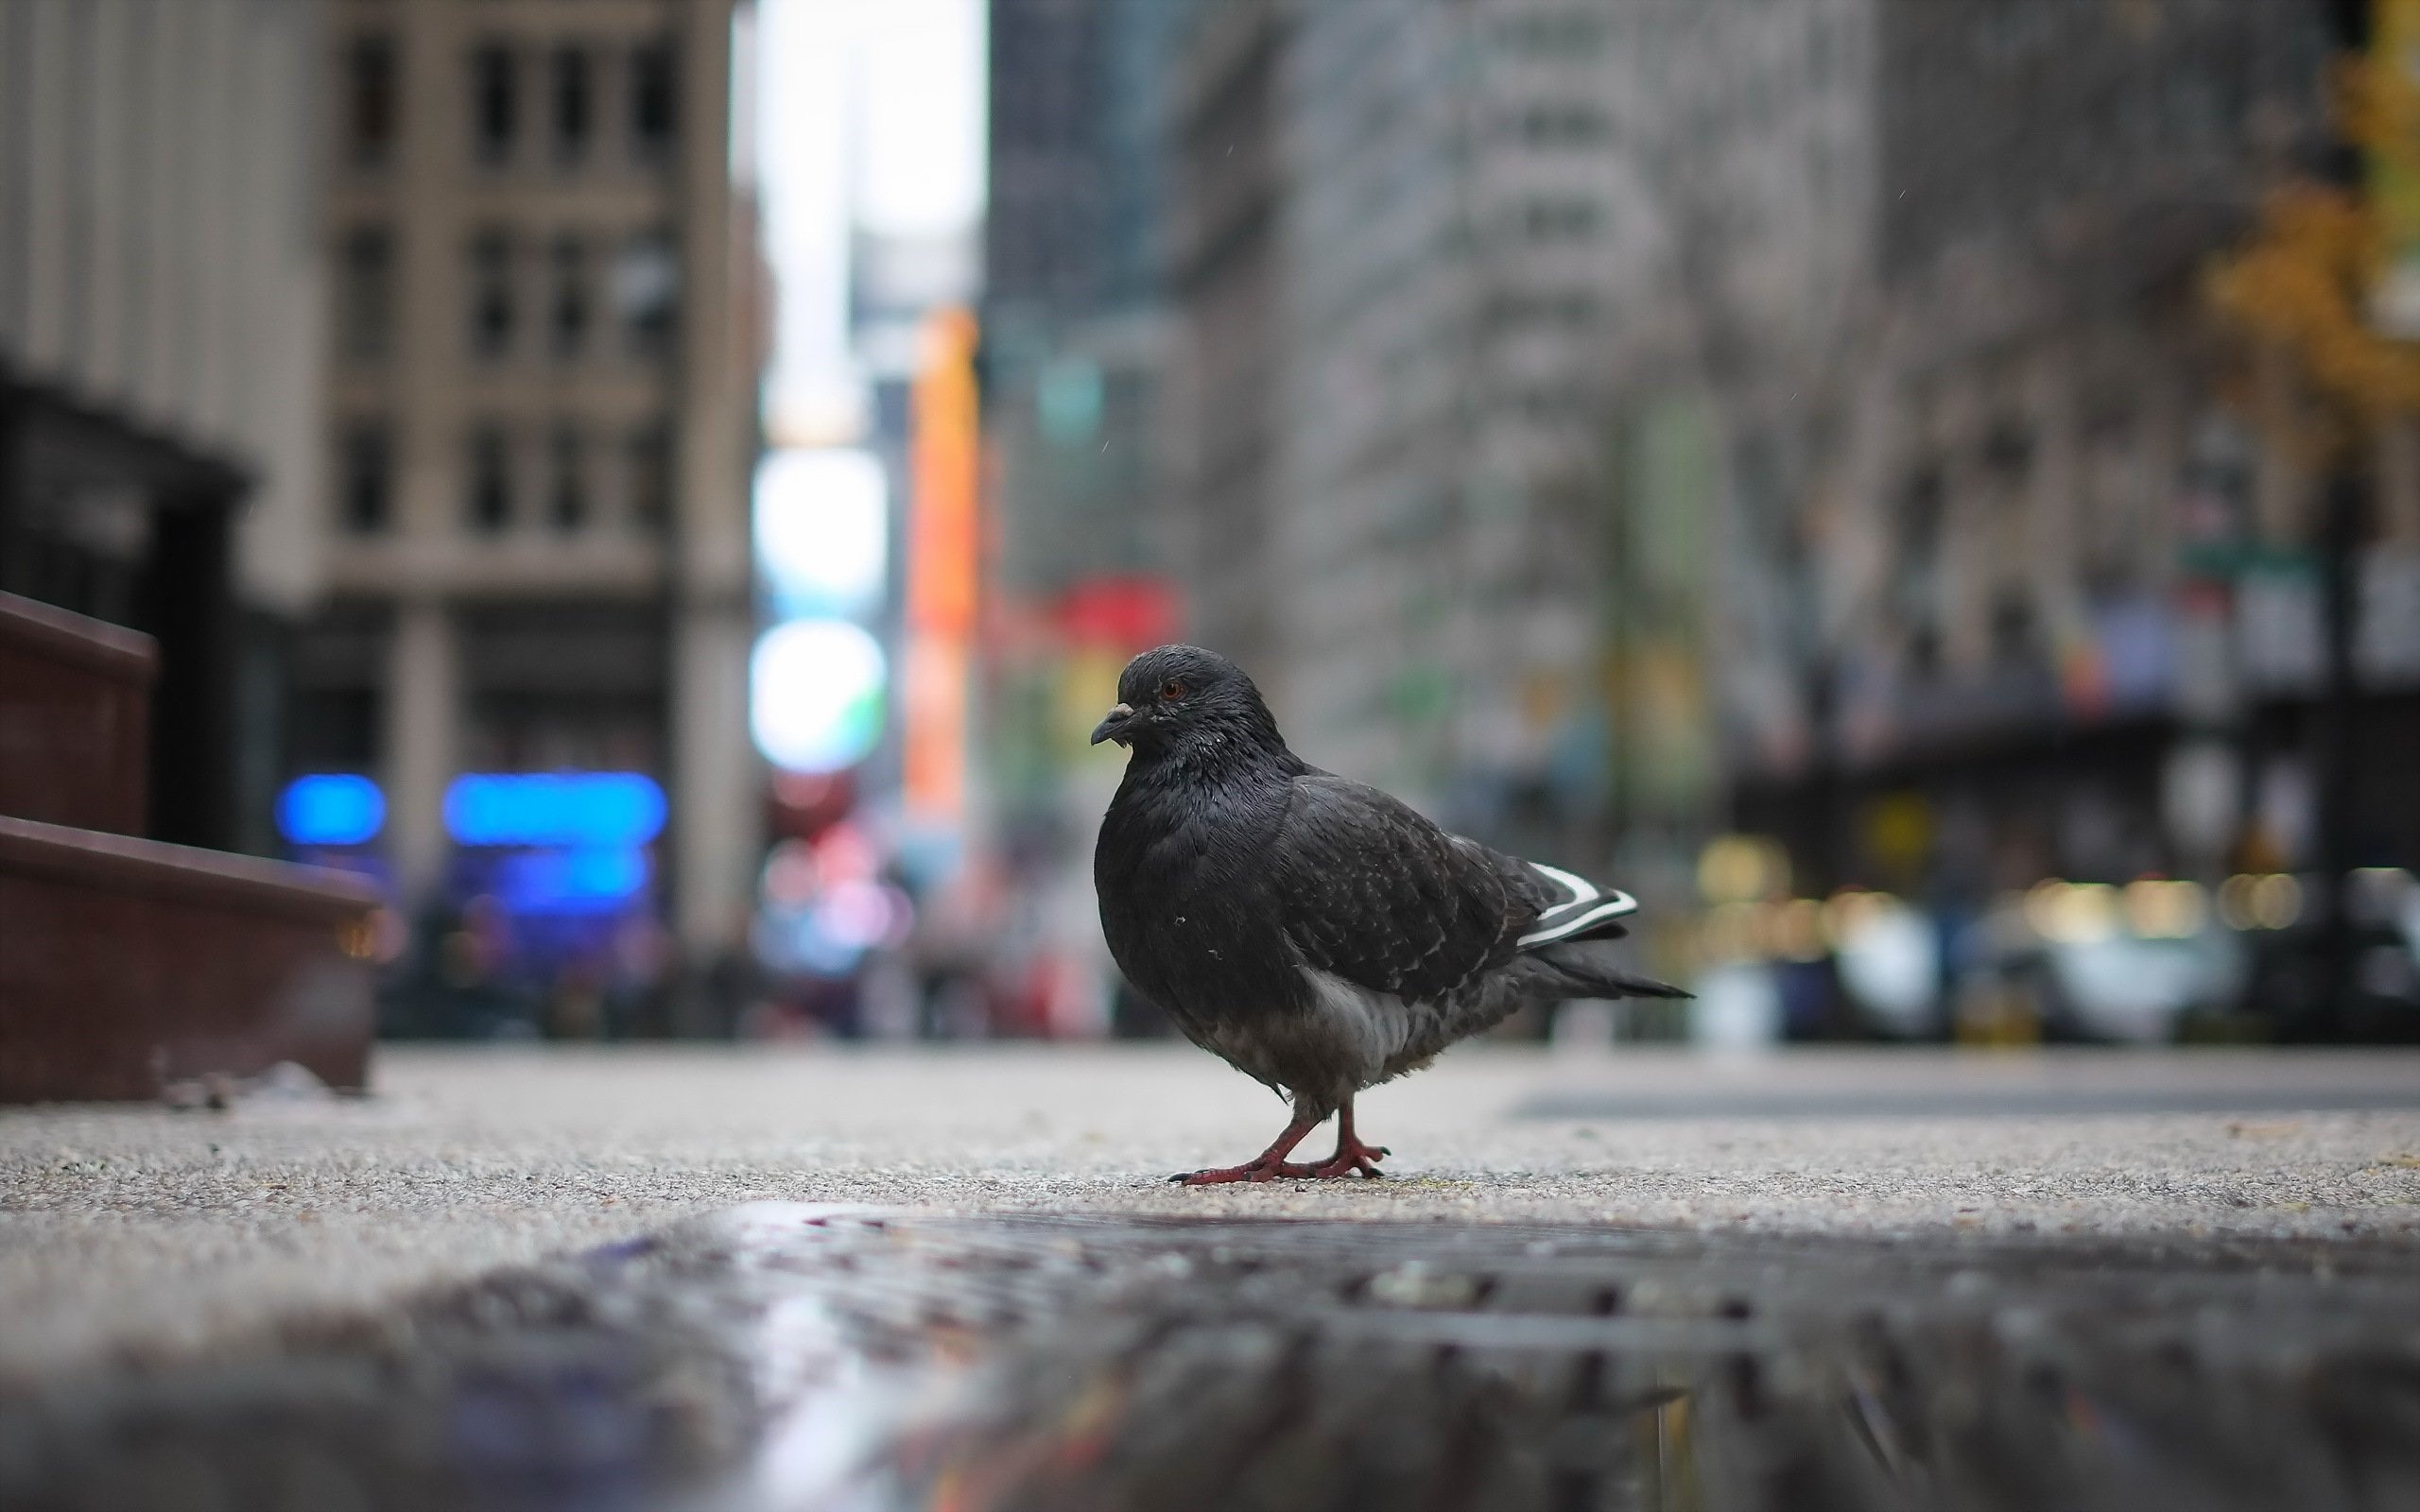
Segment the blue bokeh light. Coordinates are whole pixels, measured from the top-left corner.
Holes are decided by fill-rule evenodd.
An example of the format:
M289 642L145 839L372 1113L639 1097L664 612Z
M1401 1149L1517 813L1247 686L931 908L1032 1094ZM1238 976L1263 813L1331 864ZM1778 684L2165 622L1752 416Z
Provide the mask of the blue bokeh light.
M548 774L467 774L454 779L445 795L444 818L452 839L465 846L529 846L623 847L646 844L660 833L666 817L666 801L662 789L651 778L636 773L556 773Z
M314 774L296 778L285 786L277 802L276 818L281 834L291 844L305 846L352 846L369 841L383 826L387 806L380 787L368 777L349 774Z
M493 877L494 893L509 910L517 914L568 914L612 912L628 905L645 890L650 874L647 853L632 845L531 850L501 858Z

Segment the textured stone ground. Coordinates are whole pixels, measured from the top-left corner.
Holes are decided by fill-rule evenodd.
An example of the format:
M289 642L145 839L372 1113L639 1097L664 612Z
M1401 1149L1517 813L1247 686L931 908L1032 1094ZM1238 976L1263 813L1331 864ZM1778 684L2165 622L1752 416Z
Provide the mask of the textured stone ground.
M418 1287L660 1228L672 1221L751 1201L867 1203L963 1212L1004 1210L1453 1220L1560 1220L1681 1229L1916 1236L2280 1236L2420 1246L2420 1057L2399 1053L1962 1056L1939 1052L1827 1052L1715 1061L1669 1052L1570 1057L1480 1046L1363 1099L1363 1133L1393 1147L1394 1180L1184 1190L1166 1185L1167 1172L1243 1158L1273 1134L1284 1110L1267 1092L1196 1052L1177 1047L750 1052L717 1049L499 1051L384 1049L372 1098L357 1102L253 1100L223 1113L144 1108L0 1110L0 1383L78 1362L174 1355L266 1323L359 1311Z

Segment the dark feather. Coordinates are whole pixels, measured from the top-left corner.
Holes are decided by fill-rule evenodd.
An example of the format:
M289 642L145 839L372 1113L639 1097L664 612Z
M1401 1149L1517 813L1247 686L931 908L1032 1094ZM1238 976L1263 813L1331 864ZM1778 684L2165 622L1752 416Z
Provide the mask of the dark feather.
M1492 1025L1524 1004L1574 996L1685 996L1676 988L1622 971L1604 953L1632 903L1584 882L1447 833L1388 794L1312 768L1288 750L1251 679L1221 658L1190 646L1167 646L1137 657L1120 679L1120 704L1097 736L1129 743L1134 753L1099 833L1095 868L1105 936L1122 971L1194 1040L1321 1112L1371 1083L1416 1067L1452 1042Z

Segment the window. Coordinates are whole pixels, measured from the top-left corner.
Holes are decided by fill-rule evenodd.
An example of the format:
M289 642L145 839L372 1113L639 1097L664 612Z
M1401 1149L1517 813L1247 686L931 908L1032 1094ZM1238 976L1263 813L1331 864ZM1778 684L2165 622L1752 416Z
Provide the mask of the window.
M556 156L564 163L576 162L586 155L593 132L594 98L590 54L580 46L567 45L557 49L552 60L552 130Z
M397 52L390 37L372 36L356 39L347 50L344 64L343 128L347 151L356 166L375 166L385 163L391 155L399 124L399 87Z
M515 309L511 242L503 232L488 231L474 236L469 252L470 339L474 355L492 361L510 352L515 323Z
M1603 39L1602 19L1583 9L1564 10L1539 10L1510 17L1500 25L1499 37L1507 52L1571 62L1596 57Z
M1594 235L1598 225L1597 206L1587 200L1543 200L1529 204L1525 209L1524 222L1527 234L1535 240L1582 240Z
M512 512L509 443L502 430L487 425L471 433L466 455L466 511L472 527L483 533L497 533L508 527Z
M1584 325L1598 318L1597 301L1585 293L1564 291L1501 292L1488 299L1484 310L1484 318L1491 327L1509 329L1563 328Z
M346 235L339 253L337 301L338 342L343 357L355 363L376 363L390 356L394 325L394 254L392 234L384 227L356 227Z
M670 233L656 231L634 236L623 245L614 268L614 300L632 351L647 356L667 355L675 319L679 288L679 265Z
M390 434L383 422L362 421L350 426L340 439L338 468L342 522L347 530L360 535L384 531L390 522L392 488L392 453Z
M658 162L669 155L677 131L676 58L670 41L656 41L639 46L631 56L631 128L634 151L644 161Z
M578 430L566 424L558 426L550 439L550 490L547 512L552 524L560 531L579 530L588 521L589 504L583 438Z
M1518 117L1518 132L1529 145L1540 147L1581 147L1601 143L1609 133L1605 115L1591 106L1578 104L1547 105L1530 107Z
M499 44L487 44L475 49L472 56L471 72L472 142L475 158L480 163L493 167L507 163L512 155L518 126L518 63L510 49Z
M580 356L587 345L594 303L587 247L577 235L565 234L555 240L550 252L552 297L548 314L549 338L553 355L562 362Z
M672 489L670 435L666 427L657 423L632 433L627 444L631 487L631 513L633 525L652 534L664 530L669 521Z

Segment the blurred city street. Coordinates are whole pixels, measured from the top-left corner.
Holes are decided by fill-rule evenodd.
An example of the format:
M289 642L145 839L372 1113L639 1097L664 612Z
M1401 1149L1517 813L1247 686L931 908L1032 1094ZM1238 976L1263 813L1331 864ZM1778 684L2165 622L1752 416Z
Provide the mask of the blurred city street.
M0 0L0 1504L91 1512L496 1507L1104 1512L2420 1507L2420 0Z

